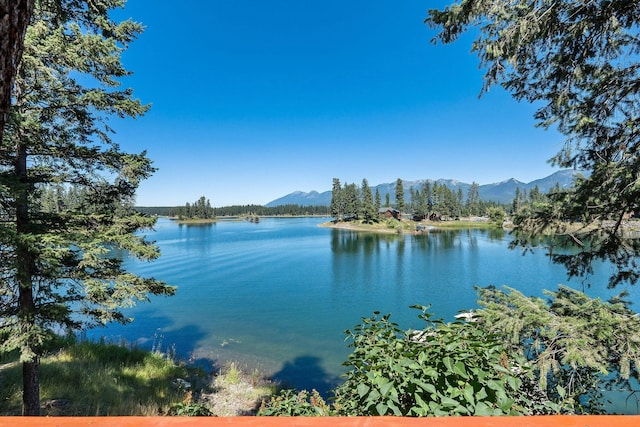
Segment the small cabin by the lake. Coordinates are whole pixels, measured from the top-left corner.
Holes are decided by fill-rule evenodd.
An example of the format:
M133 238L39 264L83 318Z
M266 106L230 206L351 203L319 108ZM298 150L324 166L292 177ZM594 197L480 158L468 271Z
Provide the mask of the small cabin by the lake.
M386 218L392 218L399 219L401 214L399 210L393 208L389 208L387 207L385 208L381 208L379 209L379 213L380 215L385 217Z

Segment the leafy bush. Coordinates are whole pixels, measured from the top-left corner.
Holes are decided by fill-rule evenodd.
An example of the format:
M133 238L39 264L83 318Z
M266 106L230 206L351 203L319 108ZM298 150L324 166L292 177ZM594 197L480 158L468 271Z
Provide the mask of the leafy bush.
M425 307L415 306L423 311L420 316L426 323L425 330L404 332L394 323L390 322L389 315L380 316L378 312L355 327L354 331L346 331L352 340L353 351L345 365L349 367L345 382L336 389L335 408L342 415L444 416L449 415L517 415L548 411L553 408L534 408L526 393L521 392L528 371L521 358L513 358L507 354L503 345L474 322L457 322L446 324L439 320L431 321Z
M506 213L502 207L493 207L488 209L487 213L489 217L489 219L497 225L502 225L503 222L506 216Z
M263 401L258 413L259 416L324 416L335 415L335 413L315 389L310 392L304 390L300 392L289 389L285 389L273 397L268 401Z
M398 226L401 225L399 221L393 218L387 218L385 221L385 226L390 229L397 229Z
M201 403L196 403L190 402L188 403L182 402L173 405L170 409L168 415L175 416L212 416L213 414L205 404Z

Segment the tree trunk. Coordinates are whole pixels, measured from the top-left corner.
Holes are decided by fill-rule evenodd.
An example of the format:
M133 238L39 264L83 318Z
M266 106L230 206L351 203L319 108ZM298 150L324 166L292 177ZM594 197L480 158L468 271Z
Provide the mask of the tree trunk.
M16 242L16 277L19 287L19 297L18 316L19 332L22 336L21 357L26 362L23 362L23 415L36 416L40 414L39 378L38 374L40 349L37 341L36 308L33 291L33 280L35 273L35 257L32 248L25 237L32 232L32 226L29 209L29 195L32 189L32 185L29 181L27 161L28 157L27 147L22 141L21 135L19 133L16 144L15 174L19 179L21 184L16 196L16 230L18 238Z
M7 121L9 110L11 103L11 93L14 80L18 66L21 60L23 50L25 33L34 8L35 0L0 0L0 141L2 141L5 125Z
M22 371L23 379L23 405L22 416L40 416L40 401L39 378L39 358L34 361L30 362L24 362Z

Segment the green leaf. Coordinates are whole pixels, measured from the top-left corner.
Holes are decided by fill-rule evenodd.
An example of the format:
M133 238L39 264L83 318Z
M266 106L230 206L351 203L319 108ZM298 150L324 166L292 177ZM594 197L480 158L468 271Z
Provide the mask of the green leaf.
M388 406L392 411L394 416L400 416L404 415L401 411L394 403L390 402L388 402Z
M475 407L474 416L492 416L493 412L492 408L487 405L487 404L483 402L479 402Z
M378 415L387 415L388 406L382 403L380 403L376 405L377 416Z
M483 386L477 394L476 392L476 399L479 401L486 399L488 396L488 395L485 388Z
M474 391L473 387L470 385L466 385L464 389L463 394L467 402L471 404L473 406L475 406L475 402Z
M467 373L466 368L464 363L460 361L459 361L455 363L453 371L458 375L466 379L470 377Z
M379 392L377 390L373 389L372 389L368 395L366 399L366 401L373 403L374 402L379 400L381 396Z
M443 363L449 372L454 372L453 367L453 363L450 357L447 356L442 359L442 361Z
M519 390L522 384L522 380L516 377L510 376L508 377L507 378L507 382L512 390L516 391Z
M381 385L379 389L380 389L380 394L384 397L386 397L393 388L393 382L386 382Z
M487 383L488 387L493 390L496 391L500 391L504 390L504 388L502 384L494 380L488 380Z
M357 387L357 391L360 398L361 398L366 395L370 391L370 387L367 385L363 383L359 383Z
M447 407L454 407L459 405L459 403L458 401L447 396L442 396L440 401L442 406Z
M435 379L436 378L440 375L439 374L437 370L431 367L427 367L423 372L424 375Z
M424 409L429 407L428 405L421 396L420 394L415 394L414 396L416 403L417 407Z
M435 385L431 383L428 383L416 380L415 384L427 392L432 394L436 394L437 392Z
M499 404L500 409L505 413L509 413L515 401L514 399L506 399L500 401Z

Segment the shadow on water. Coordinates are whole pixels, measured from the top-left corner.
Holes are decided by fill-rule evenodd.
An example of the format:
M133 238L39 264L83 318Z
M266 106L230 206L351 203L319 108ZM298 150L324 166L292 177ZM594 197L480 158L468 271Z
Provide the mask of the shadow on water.
M314 356L306 355L300 356L291 361L286 362L280 371L273 374L272 379L276 380L286 388L294 387L298 390L305 390L310 391L313 389L317 390L324 398L328 397L330 391L342 382L340 377L328 374L320 365L320 359Z

